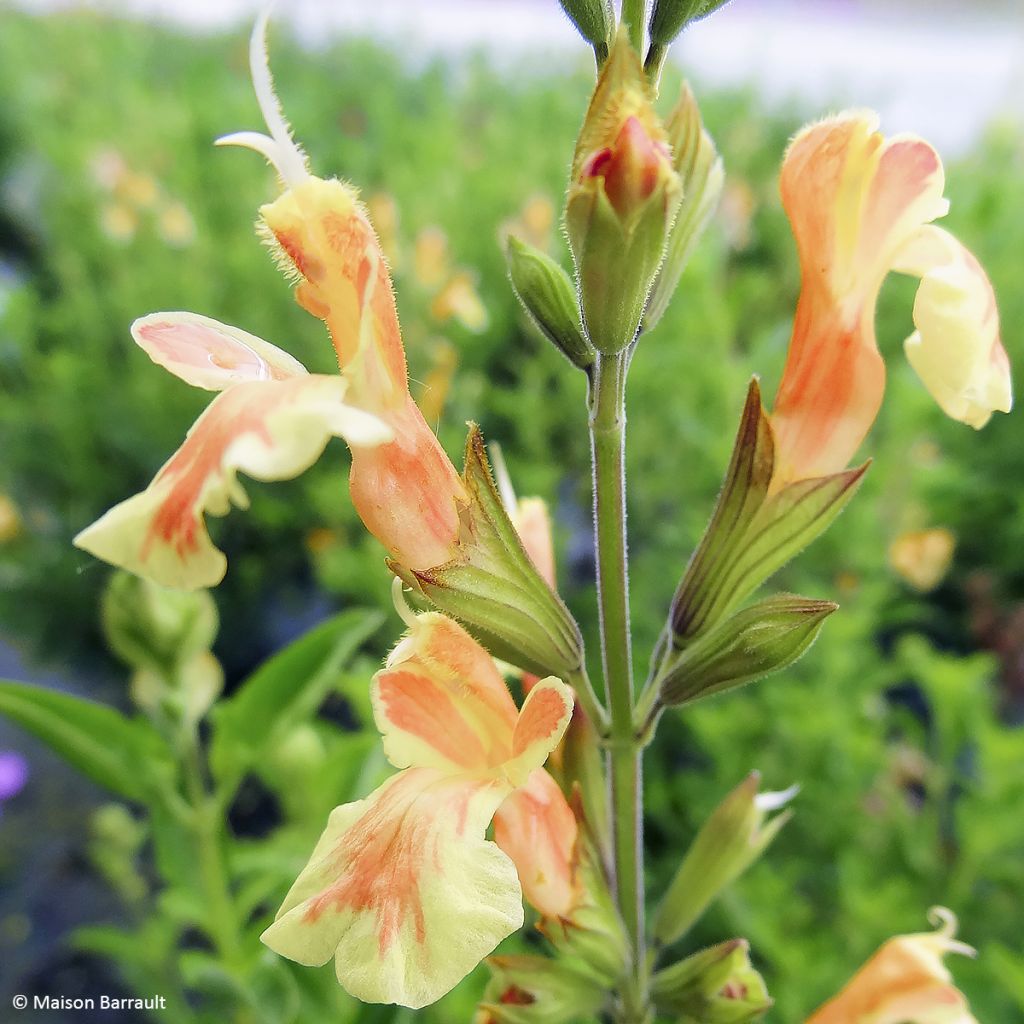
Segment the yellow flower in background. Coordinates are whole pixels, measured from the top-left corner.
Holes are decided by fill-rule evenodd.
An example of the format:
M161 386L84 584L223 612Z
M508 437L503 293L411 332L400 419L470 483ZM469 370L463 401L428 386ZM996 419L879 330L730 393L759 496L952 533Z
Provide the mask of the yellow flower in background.
M158 183L151 175L138 172L125 168L115 185L113 191L118 198L138 209L149 209L156 206L161 197L161 189Z
M100 225L103 232L113 240L122 243L132 241L139 227L139 220L134 211L122 203L116 202L110 202L103 206L100 213Z
M384 192L378 192L366 198L366 205L369 217L376 230L381 248L393 271L398 271L402 264L402 253L399 235L400 218L397 203L393 196Z
M437 227L428 227L419 233L414 244L413 272L416 280L424 289L431 290L440 288L450 273L450 260L447 236L443 230Z
M146 218L146 223L152 223L161 239L173 248L185 248L195 240L196 226L191 214L183 202L169 196L159 181L150 174L133 170L117 150L102 150L94 155L90 164L93 179L108 198L100 208L100 226L104 233L117 242L129 242L136 236Z
M805 1024L978 1024L961 992L953 985L950 973L943 963L943 957L950 952L974 957L974 948L955 940L956 918L948 909L936 907L930 913L931 920L941 926L936 932L895 937L885 943L836 997L817 1010Z
M424 418L428 423L435 424L441 419L458 365L458 352L452 345L441 339L434 348L431 367L423 381L423 390L419 405Z
M556 217L556 206L546 194L535 193L526 200L518 214L499 225L498 238L499 245L504 247L508 236L511 235L542 251L549 251L553 242Z
M724 186L720 207L720 217L729 245L733 250L742 251L748 247L752 240L754 218L757 211L757 197L749 183L741 179L730 178Z
M0 544L6 543L14 539L21 533L22 523L18 508L10 497L4 494L0 494Z
M193 218L182 202L172 201L162 208L157 215L157 224L160 235L171 247L182 248L189 246L196 238L196 227Z
M888 557L890 566L900 577L918 591L927 592L936 588L946 575L951 565L956 543L955 535L949 530L941 527L906 532L897 537L889 546Z
M477 334L487 327L489 317L485 307L476 289L475 275L465 270L455 272L431 303L431 315L441 323L455 319L467 329Z

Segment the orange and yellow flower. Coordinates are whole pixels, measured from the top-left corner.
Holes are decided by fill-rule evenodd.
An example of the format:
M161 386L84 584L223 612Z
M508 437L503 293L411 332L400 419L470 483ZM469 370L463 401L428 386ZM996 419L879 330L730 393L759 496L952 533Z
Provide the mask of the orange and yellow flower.
M489 823L508 796L523 787L536 792L539 779L548 778L541 766L564 732L573 707L572 691L552 676L537 683L518 712L492 657L454 621L435 612L412 618L410 629L373 681L373 709L387 757L399 772L366 799L337 808L307 864L262 940L276 952L306 965L321 965L334 957L339 981L352 995L369 1002L393 1002L416 1008L434 1001L454 986L504 938L523 924L522 892L512 856L525 835L496 844L483 838Z
M240 470L263 480L295 477L316 459L332 433L345 438L352 451L350 489L354 505L366 525L398 563L410 569L425 569L450 561L456 553L466 489L409 393L406 363L389 273L381 247L355 189L343 182L315 177L291 135L274 93L265 48L266 17L262 17L252 35L250 58L254 87L270 133L241 132L218 140L220 144L246 146L264 155L277 170L286 189L278 199L260 209L260 224L283 269L296 281L296 301L326 323L338 357L340 377L310 375L286 353L253 336L191 313L156 314L137 322L132 334L153 359L191 384L224 392L194 426L186 441L144 492L117 506L76 538L77 544L100 557L167 585L188 588L217 584L226 562L207 535L202 513L225 514L232 503L246 503L234 474Z
M771 418L777 451L776 490L791 481L826 475L845 468L876 418L884 391L885 369L874 336L875 305L884 278L892 270L922 278L912 315L916 329L905 342L906 357L946 414L980 429L996 410L1008 412L1012 403L1008 359L1000 341L998 316L991 284L975 258L950 234L930 223L947 212L942 164L936 151L922 139L907 135L883 138L873 113L844 113L803 129L794 139L783 164L780 192L796 238L802 273L802 285L787 362Z
M298 475L317 459L332 436L343 437L355 452L390 440L393 430L377 417L352 407L347 401L348 383L342 377L311 374L288 354L265 341L208 318L188 313L159 313L137 320L131 329L136 342L158 363L192 386L221 392L191 429L184 443L162 468L147 489L117 505L75 538L76 545L103 559L166 586L188 589L214 585L222 578L226 565L224 555L213 545L206 528L204 514L225 515L233 504L245 508L248 499L236 476L241 471L259 480L280 480Z
M943 908L935 908L932 914L942 926L936 932L895 937L885 943L842 990L838 995L812 1014L806 1024L977 1024L964 996L953 984L950 973L943 963L943 956L951 952L974 956L974 949L955 939L956 917Z

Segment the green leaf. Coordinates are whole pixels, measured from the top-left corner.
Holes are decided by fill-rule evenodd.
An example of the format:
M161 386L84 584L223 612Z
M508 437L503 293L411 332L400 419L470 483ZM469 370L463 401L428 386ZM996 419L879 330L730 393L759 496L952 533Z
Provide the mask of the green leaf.
M312 716L336 683L341 670L358 649L382 624L384 617L381 612L357 609L344 611L316 627L265 662L243 683L237 692L214 709L212 716L215 728L210 755L212 769L220 782L234 782L247 770L260 762L269 746L284 736L298 723Z
M168 754L161 741L148 724L140 719L130 719L109 706L45 688L9 681L0 681L0 712L39 739L96 783L127 799L144 802L150 794L149 783L153 775L147 769Z

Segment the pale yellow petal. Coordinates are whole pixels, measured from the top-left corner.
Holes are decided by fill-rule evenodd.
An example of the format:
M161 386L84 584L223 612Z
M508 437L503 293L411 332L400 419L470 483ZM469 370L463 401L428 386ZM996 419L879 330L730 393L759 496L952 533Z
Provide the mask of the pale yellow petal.
M322 964L334 953L338 979L350 994L364 1001L394 1003L416 1008L435 1002L470 972L500 941L523 924L521 893L514 865L484 834L494 811L510 790L498 783L468 776L453 777L432 769L420 768L401 772L365 800L336 810L308 865L284 901L275 923L263 933L263 941L278 953L303 964Z
M914 307L915 332L905 341L905 353L918 376L946 414L977 429L985 425L994 411L1009 412L1012 406L1012 390L1008 360L1000 340L998 310L990 281L974 256L948 232L931 224L922 228L901 251L894 270L922 277Z

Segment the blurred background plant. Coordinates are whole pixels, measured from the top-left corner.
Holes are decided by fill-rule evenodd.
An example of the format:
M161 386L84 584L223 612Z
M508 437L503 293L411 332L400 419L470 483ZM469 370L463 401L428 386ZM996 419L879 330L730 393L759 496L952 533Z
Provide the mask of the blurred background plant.
M96 15L33 16L0 13L0 613L2 636L69 688L132 711L157 781L108 794L74 778L20 732L3 725L0 760L0 992L96 990L97 971L128 992L174 994L179 1019L264 1019L406 1020L390 1008L358 1008L329 977L266 958L256 943L260 907L279 898L329 807L377 780L364 734L366 683L389 635L358 608L390 606L381 549L359 528L346 497L341 451L291 483L252 487L253 513L217 524L232 569L215 595L221 623L212 658L213 609L187 685L180 665L140 665L112 620L119 581L107 593L104 636L99 609L110 573L70 547L70 536L119 499L142 488L197 414L203 398L150 365L126 331L140 313L191 308L285 345L310 367L329 369L332 353L313 319L300 315L250 228L271 172L209 145L218 134L255 122L242 34L196 37ZM1024 882L1024 732L1024 451L1015 417L998 417L981 437L942 417L901 360L892 360L890 396L869 445L876 464L840 524L785 572L781 587L841 600L819 644L788 674L668 720L647 765L651 891L660 891L701 820L754 767L770 789L801 783L795 817L768 854L712 908L690 937L695 948L743 933L778 1005L773 1019L796 1020L831 993L885 936L917 928L924 907L952 906L981 957L956 969L979 1020L1009 1020L1024 1010L1024 957L1018 933ZM595 629L582 385L526 322L506 279L502 242L509 229L566 260L557 221L569 153L593 71L493 70L481 59L410 67L389 51L355 41L306 53L278 38L273 58L286 107L319 166L360 183L392 261L415 393L453 455L472 416L502 445L518 492L544 495L556 509L564 595L586 629ZM700 94L704 118L724 157L729 179L721 211L662 323L637 354L631 379L630 460L644 486L630 496L637 659L653 646L677 575L705 524L751 372L762 373L770 394L781 371L798 284L795 254L775 186L786 138L818 108L765 109L753 93ZM982 258L997 288L1010 360L1023 361L1024 144L1019 123L993 123L977 150L949 167L950 228ZM326 618L304 645L338 629L350 642L289 670L305 697L282 733L227 776L202 762L257 678L252 669L295 635ZM883 352L896 352L909 329L910 282L887 282L877 328ZM192 861L202 843L219 851L234 906L220 914ZM166 794L216 812L213 840L166 816ZM422 1019L467 1020L483 982L479 973ZM147 611L138 594L120 605L132 622ZM258 1007L239 996L239 978L262 996ZM110 646L134 671L130 687Z

